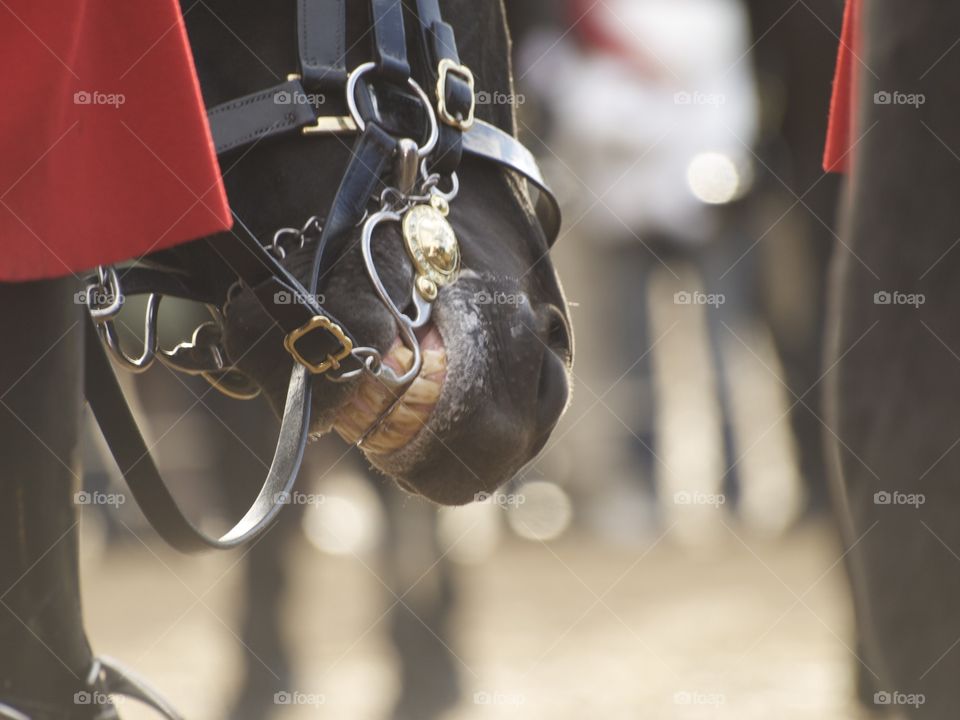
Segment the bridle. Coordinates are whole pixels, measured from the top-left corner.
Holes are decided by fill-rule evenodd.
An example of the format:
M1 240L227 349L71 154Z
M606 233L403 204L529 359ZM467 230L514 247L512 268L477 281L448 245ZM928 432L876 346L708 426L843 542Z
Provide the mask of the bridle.
M230 363L222 346L221 327L233 293L225 301L186 268L153 264L100 268L87 287L86 396L99 426L141 510L165 541L184 552L234 547L263 533L291 495L307 440L313 375L340 382L371 372L399 396L419 372L421 359L416 331L428 322L439 287L457 280L460 248L446 215L459 190L457 171L464 154L495 163L524 182L549 245L555 240L561 220L557 203L544 181L533 155L513 136L475 117L474 75L460 60L452 27L442 19L438 0L416 0L406 12L400 0L370 0L374 59L346 72L346 0L298 0L299 71L280 84L210 108L207 113L218 155L281 135L356 135L349 162L323 223L314 216L297 228L282 228L265 244L234 214L234 230L204 239L214 253L284 333L284 346L293 360L277 447L261 491L244 517L220 539L202 534L182 513L158 471L112 369L108 355L125 368L139 373L158 361L176 371L201 376L230 397L245 399L256 396L258 388ZM366 271L375 292L397 323L402 341L413 352L413 365L399 374L384 363L381 349L362 346L328 310L317 293L319 282L340 256L351 232L361 226L361 245ZM399 223L415 277L408 314L393 301L380 279L373 253L377 226ZM157 325L160 301L165 295L204 303L214 317L197 328L191 339L168 351L159 347ZM125 297L147 294L144 351L132 358L122 347L114 324ZM301 283L281 263L291 248L301 249L312 245L312 268L307 283ZM346 114L325 114L309 101L309 92L343 91ZM410 49L405 23L414 22ZM393 410L389 406L374 427Z

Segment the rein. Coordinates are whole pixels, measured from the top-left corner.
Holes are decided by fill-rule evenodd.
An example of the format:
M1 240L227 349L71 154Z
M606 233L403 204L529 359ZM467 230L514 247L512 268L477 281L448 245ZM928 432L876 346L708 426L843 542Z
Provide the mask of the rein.
M258 395L258 388L229 362L221 344L221 320L227 303L183 269L134 266L119 270L103 266L87 287L86 397L110 449L141 510L164 540L183 552L232 548L262 534L285 504L294 486L308 436L313 375L339 383L372 372L400 396L420 370L421 356L416 331L428 322L439 287L457 281L460 247L446 216L459 188L457 170L464 154L497 164L524 182L549 245L559 230L560 210L530 151L509 134L475 117L474 76L459 60L453 29L441 16L438 0L417 0L407 12L397 0L370 0L374 59L346 72L346 0L298 0L299 71L278 85L208 108L208 118L218 155L281 135L356 135L349 161L323 225L312 217L300 228L281 228L267 244L258 239L235 214L234 230L204 239L217 256L285 334L284 347L294 360L275 454L259 494L243 518L219 539L203 534L184 516L156 467L114 373L108 355L128 370L140 373L158 361L179 372L200 375L232 398L247 399ZM360 225L365 269L378 296L396 321L402 341L414 354L411 369L399 375L383 362L380 349L360 346L347 328L316 300L319 281L338 256L348 234ZM383 286L373 259L374 230L383 223L399 223L416 277L410 296L412 316L397 307ZM214 318L196 329L191 340L170 350L160 349L156 332L159 306L163 295L205 303ZM143 353L133 358L122 349L114 324L125 296L148 294ZM282 264L291 243L303 247L314 242L312 272L302 284ZM349 115L324 115L310 102L309 94L322 90L343 92ZM405 24L412 19L414 26L409 54ZM392 405L375 421L368 434L394 409Z

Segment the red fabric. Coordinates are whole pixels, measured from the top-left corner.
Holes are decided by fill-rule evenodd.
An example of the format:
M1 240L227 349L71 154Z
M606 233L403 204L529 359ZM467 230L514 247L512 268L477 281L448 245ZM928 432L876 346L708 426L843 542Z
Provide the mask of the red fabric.
M63 275L150 252L230 227L231 217L206 118L182 16L176 0L6 0L0 3L0 87L5 104L0 123L0 280L22 280Z
M629 62L635 71L645 78L660 79L663 75L662 64L654 57L650 57L620 37L609 24L621 22L602 3L595 0L571 0L568 10L569 24L585 47L594 52L605 53Z
M854 109L857 95L855 66L859 52L860 4L861 0L847 0L844 14L843 27L834 81L823 166L826 172L844 172L849 168L850 155L855 139L853 134L855 126Z

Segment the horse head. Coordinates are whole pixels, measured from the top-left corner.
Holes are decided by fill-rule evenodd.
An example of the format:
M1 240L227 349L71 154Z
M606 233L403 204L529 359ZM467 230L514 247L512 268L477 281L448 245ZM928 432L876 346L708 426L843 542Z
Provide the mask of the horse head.
M458 280L438 288L429 324L417 330L423 357L422 368L384 424L370 430L380 413L395 401L390 389L369 373L341 383L314 376L311 430L316 436L334 430L353 443L366 434L362 447L369 461L408 490L444 504L462 504L510 479L541 450L567 404L573 341L564 296L548 254L548 243L525 189L510 172L466 155L458 170L459 194L449 205L448 220L459 242ZM331 135L320 137L280 136L220 157L233 212L259 237L269 237L278 229L327 212L351 155L351 139ZM268 8L259 2L211 1L185 14L207 106L268 86L297 65L294 7ZM318 288L324 306L348 328L358 344L381 350L384 363L399 372L409 365L409 352L401 341L400 328L368 278L357 226L340 242L333 262L321 275ZM233 290L224 314L224 346L232 362L262 389L275 410L283 407L291 363L280 332L248 289ZM446 2L446 19L454 26L463 62L473 70L477 88L494 97L512 98L509 37L501 3ZM378 226L372 256L385 291L400 309L409 303L416 276L397 223ZM365 62L363 38L369 25L363 3L352 3L348 11L348 67ZM512 104L477 104L477 117L511 134L515 131ZM311 273L312 248L306 246L285 254L284 266L304 283ZM213 269L210 281L226 290L233 280ZM231 18L229 32L220 21L219 14Z

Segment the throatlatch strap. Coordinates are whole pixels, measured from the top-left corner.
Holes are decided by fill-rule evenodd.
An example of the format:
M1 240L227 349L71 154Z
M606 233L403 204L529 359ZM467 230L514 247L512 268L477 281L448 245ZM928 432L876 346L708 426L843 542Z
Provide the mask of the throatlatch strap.
M308 435L311 392L311 379L303 365L296 364L291 375L278 443L269 471L259 494L247 513L231 530L218 539L211 538L198 530L182 512L160 475L128 405L97 332L94 322L91 318L87 324L85 343L85 396L123 476L141 510L162 538L180 552L193 553L211 549L228 549L254 539L267 530L284 504L283 500L293 487L298 473Z

